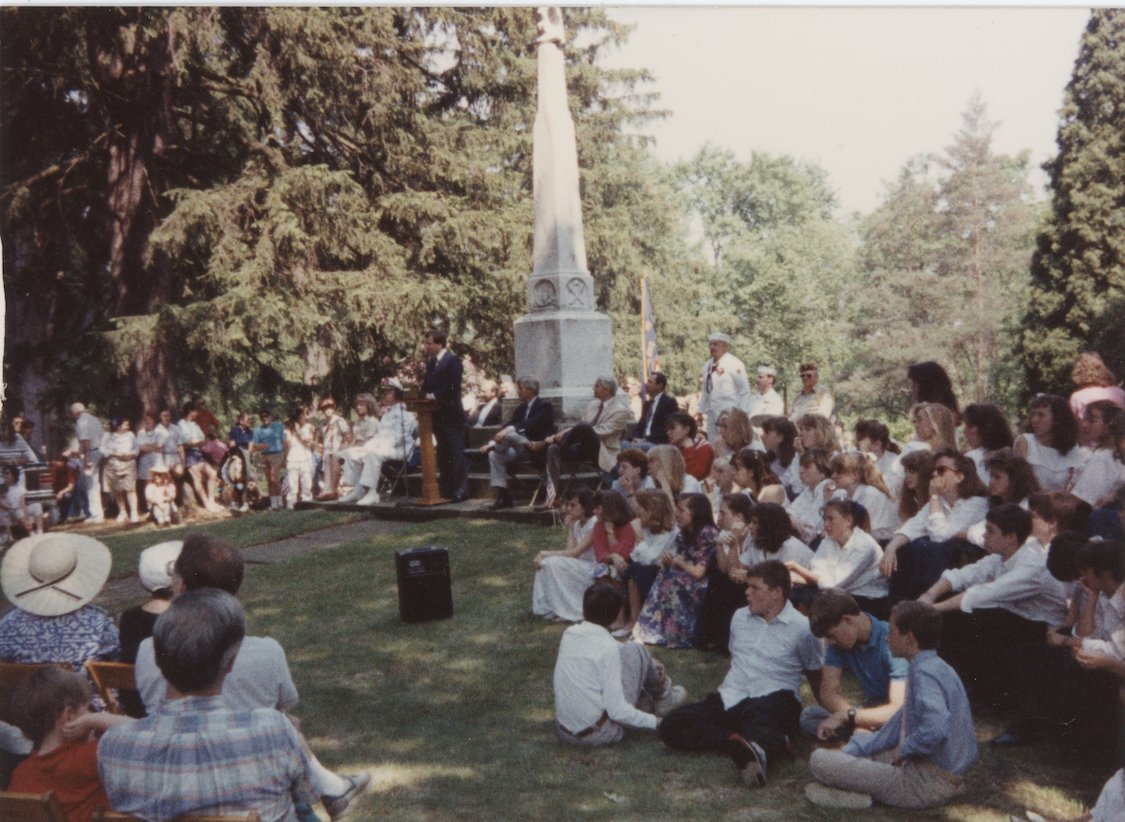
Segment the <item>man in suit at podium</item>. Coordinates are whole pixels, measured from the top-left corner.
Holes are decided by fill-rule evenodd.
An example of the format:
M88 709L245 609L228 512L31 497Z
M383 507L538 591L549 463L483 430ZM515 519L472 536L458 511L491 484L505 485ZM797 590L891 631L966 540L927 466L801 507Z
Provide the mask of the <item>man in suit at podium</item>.
M538 380L530 377L520 377L516 383L521 404L516 408L509 423L496 434L493 442L482 447L482 453L488 453L490 468L490 484L495 489L496 499L490 508L496 510L513 507L514 503L508 488L508 476L515 464L531 450L542 450L542 442L555 431L554 408L551 402L538 397L540 388Z
M642 407L641 418L635 430L634 436L626 446L646 451L656 445L669 443L666 427L670 417L679 410L678 401L666 392L667 380L665 373L655 372L646 379L645 392L646 399Z
M466 416L462 404L462 361L447 348L447 335L441 330L431 330L424 336L423 349L426 356L426 369L423 385L423 392L427 398L435 400L437 405L432 417L437 448L437 458L439 470L439 487L441 496L453 502L460 502L467 498L468 466L463 451Z

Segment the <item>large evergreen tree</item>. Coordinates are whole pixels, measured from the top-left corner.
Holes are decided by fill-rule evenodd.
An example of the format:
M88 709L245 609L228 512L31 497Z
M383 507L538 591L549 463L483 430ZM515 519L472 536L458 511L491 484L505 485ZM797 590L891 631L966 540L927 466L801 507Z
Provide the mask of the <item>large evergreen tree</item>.
M1125 373L1125 10L1108 8L1093 10L1066 93L1057 137L1058 157L1046 164L1052 191L1052 215L1039 236L1032 266L1032 285L1022 342L1029 392L1048 391L1065 393L1075 356L1086 350L1097 350L1118 375Z
M534 18L527 9L282 8L137 10L4 8L1 202L5 240L5 281L10 293L8 379L43 390L45 404L58 409L64 399L115 400L124 411L168 401L183 391L215 389L217 400L243 401L260 396L296 399L302 391L327 390L347 397L413 356L422 330L439 323L478 364L511 367L512 322L523 310L531 240L531 125L535 112ZM621 136L649 116L648 101L636 88L642 73L599 69L599 54L626 34L601 11L569 10L568 84L578 133L589 255L600 307L615 316L635 310L635 283L643 265L671 273L676 267L677 216L640 143Z
M940 154L911 161L902 171L878 209L861 222L863 280L857 292L858 309L853 333L858 343L842 387L860 409L885 415L904 412L910 400L904 380L907 365L933 359L945 365L964 402L1014 403L1020 371L1012 357L1036 218L1027 181L1027 155L1012 157L992 153L991 138L995 125L987 120L983 103L976 97L969 104L953 144Z

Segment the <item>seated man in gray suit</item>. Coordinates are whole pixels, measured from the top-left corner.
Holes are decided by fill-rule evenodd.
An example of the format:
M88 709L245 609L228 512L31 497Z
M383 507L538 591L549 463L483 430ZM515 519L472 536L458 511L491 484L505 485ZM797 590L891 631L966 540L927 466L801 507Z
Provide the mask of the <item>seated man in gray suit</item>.
M539 399L539 381L530 377L520 377L516 382L518 395L521 403L515 410L509 423L496 434L492 442L482 447L481 451L488 454L490 466L490 484L495 490L496 498L490 509L495 510L509 508L514 505L508 486L509 473L518 461L530 451L535 451L555 429L553 406L550 401Z
M548 448L547 459L548 493L545 507L553 507L560 486L561 466L564 459L571 462L586 461L595 463L607 477L615 470L623 433L627 424L634 420L627 398L618 393L618 384L611 377L598 377L593 386L594 398L587 407L580 422L548 438L544 442Z

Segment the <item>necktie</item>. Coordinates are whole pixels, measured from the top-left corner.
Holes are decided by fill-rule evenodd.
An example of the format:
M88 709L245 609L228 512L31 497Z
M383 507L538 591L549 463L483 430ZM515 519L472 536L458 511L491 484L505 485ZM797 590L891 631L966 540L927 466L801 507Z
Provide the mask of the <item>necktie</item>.
M595 426L600 418L601 415L604 408L604 401L600 401L597 413L591 422L591 426Z

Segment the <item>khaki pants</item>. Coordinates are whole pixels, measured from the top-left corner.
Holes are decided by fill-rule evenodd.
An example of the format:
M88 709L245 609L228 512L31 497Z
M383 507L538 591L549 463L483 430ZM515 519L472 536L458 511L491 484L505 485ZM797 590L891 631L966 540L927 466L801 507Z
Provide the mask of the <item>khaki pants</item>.
M809 765L814 777L821 783L836 788L870 795L874 800L892 807L919 809L941 805L962 794L964 790L963 779L928 762L911 760L897 766L891 764L896 751L885 751L870 758L853 756L838 750L818 749L812 752Z

